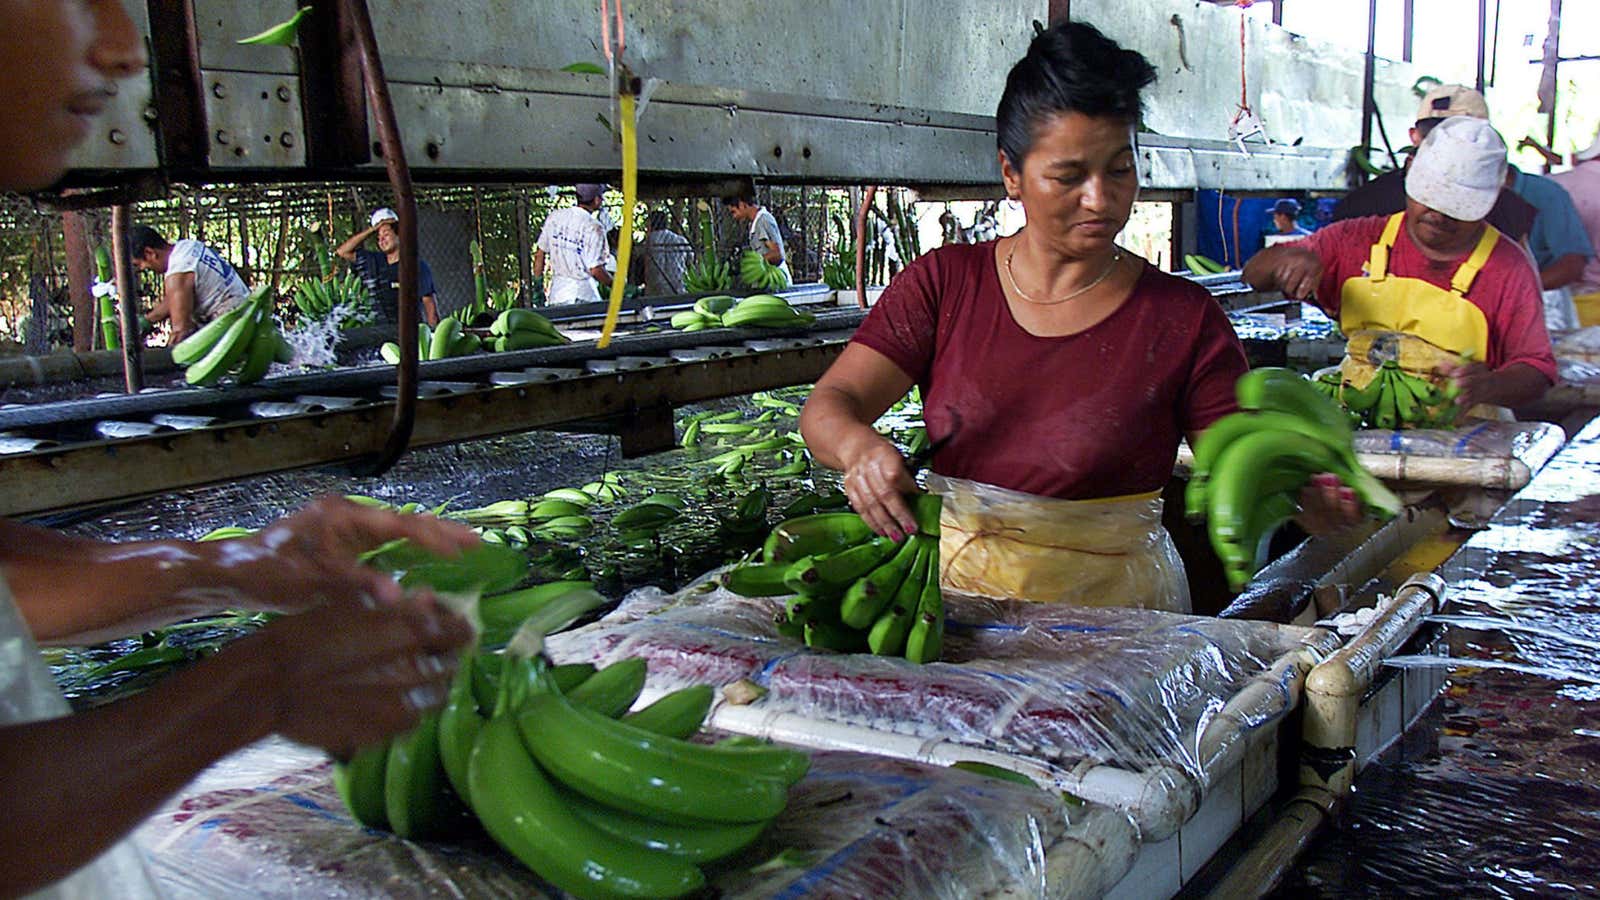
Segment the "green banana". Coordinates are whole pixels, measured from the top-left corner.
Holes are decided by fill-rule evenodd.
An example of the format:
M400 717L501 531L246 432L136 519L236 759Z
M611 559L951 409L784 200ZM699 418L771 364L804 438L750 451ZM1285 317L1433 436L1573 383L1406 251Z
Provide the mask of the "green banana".
M469 760L469 786L475 812L492 838L545 880L580 897L677 897L702 889L705 877L695 865L664 853L641 852L636 843L619 840L575 814L567 797L551 781L529 755L516 720L510 715L497 715L484 726ZM547 732L553 730L533 722L532 730Z
M181 366L188 366L194 364L207 355L218 342L234 325L237 321L249 314L253 301L248 299L191 334L172 348L171 353L174 364Z
M791 564L787 575L788 583L795 591L803 593L829 593L843 590L890 560L900 546L892 538L877 536L862 544L832 553L806 557Z
M276 328L271 321L267 320L256 329L241 367L236 376L236 382L240 385L252 384L264 377L277 354L280 338Z
M385 771L385 794L387 819L391 830L401 837L411 839L432 839L448 834L460 827L465 810L450 784L441 763L439 712L424 714L416 729L391 741Z
M629 657L602 668L583 682L565 694L572 703L610 718L615 718L630 708L644 687L647 673L647 663L643 658Z
M539 331L521 330L513 331L506 335L496 337L493 342L494 349L499 352L510 352L555 346L567 343L566 339L553 336Z
M580 707L549 691L529 694L517 715L524 745L541 766L567 787L591 799L628 812L661 821L695 824L704 822L747 823L771 819L785 808L787 786L780 780L743 771L727 762L734 753L657 735Z
M714 699L714 690L708 685L697 685L668 693L642 709L625 714L621 721L653 733L675 738L686 739L695 734L702 726Z
M866 635L861 631L823 617L807 617L804 627L804 639L807 646L814 648L830 650L843 653L855 653L867 650Z
M707 863L728 857L754 842L766 828L767 822L727 825L682 825L663 823L590 802L580 796L568 793L570 808L579 817L615 838L635 845L643 850L658 852L692 863Z
M238 44L288 46L295 42L299 25L302 19L312 10L312 6L301 6L291 18L252 36L237 40Z
M573 590L593 590L593 582L577 580L543 583L520 590L479 599L478 613L482 632L480 639L485 646L501 645L508 641L527 618L557 599Z
M563 343L568 341L549 319L530 309L519 308L504 311L490 327L490 333L497 337L506 336L519 331L539 332L560 339Z
M336 791L356 821L369 828L382 829L388 826L386 807L385 776L388 754L387 742L359 750L348 762L334 762L332 778Z
M763 545L763 560L769 563L797 561L803 557L834 552L871 540L874 536L870 526L854 512L835 512L808 515L789 519L774 527Z
M625 529L638 528L658 528L679 518L681 514L679 510L669 505L646 500L616 514L611 521L616 527Z
M916 617L922 593L925 588L931 565L937 578L936 565L931 558L937 554L936 541L930 549L927 543L933 539L919 536L911 539L918 544L914 563L889 603L871 624L867 637L868 646L872 653L879 655L897 655L903 652L906 638Z
M906 580L922 543L913 537L902 542L889 561L877 567L850 585L841 599L840 618L844 624L857 629L869 629L877 617L894 598L901 584Z
M939 585L937 555L932 563L932 571L926 580L919 600L917 618L906 638L905 657L913 663L924 664L936 661L942 654L945 619L942 592Z
M563 516L584 515L591 502L587 495L582 495L586 500L581 504L568 500L556 498L543 499L529 506L527 516L531 520L546 520Z
M745 597L766 597L787 595L795 592L785 580L791 566L787 563L743 564L732 569L722 575L721 582L728 590Z
M1291 369L1264 367L1250 370L1236 382L1236 395L1242 409L1253 411L1278 411L1300 416L1327 428L1331 436L1343 436L1346 440L1351 432L1349 419L1327 398L1318 393L1308 380Z
M188 366L185 372L185 379L190 385L207 386L215 384L222 376L239 364L249 350L254 334L265 316L259 303L246 301L248 308L216 342L200 360Z
M460 322L452 316L445 316L439 323L430 337L430 345L427 358L433 360L445 359L450 357L452 348L455 342L462 334Z
M594 502L594 498L585 492L571 488L557 488L542 494L542 499L553 500L560 500L577 505L586 509Z

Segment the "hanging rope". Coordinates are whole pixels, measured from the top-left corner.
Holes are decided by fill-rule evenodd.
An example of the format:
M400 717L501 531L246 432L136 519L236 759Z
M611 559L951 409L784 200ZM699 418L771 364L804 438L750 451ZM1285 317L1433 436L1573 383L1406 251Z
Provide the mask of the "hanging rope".
M1248 102L1247 85L1247 66L1246 19L1245 12L1253 6L1255 0L1236 0L1235 5L1240 11L1239 22L1239 35L1240 97L1237 110L1230 122L1230 130L1237 130L1238 125L1244 117L1254 115Z

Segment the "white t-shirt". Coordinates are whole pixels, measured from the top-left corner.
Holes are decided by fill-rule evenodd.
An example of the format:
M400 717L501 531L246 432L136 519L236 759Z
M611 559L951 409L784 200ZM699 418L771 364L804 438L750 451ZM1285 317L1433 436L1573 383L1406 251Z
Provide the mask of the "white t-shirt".
M763 207L758 212L751 225L748 243L748 248L765 254L765 244L770 243L777 248L783 259L777 266L783 271L787 284L793 284L793 278L787 263L787 254L779 227L772 213Z
M165 274L166 278L183 273L195 273L195 317L198 322L207 322L226 312L244 300L248 294L248 288L230 263L200 241L184 238L174 243Z
M610 254L603 227L593 214L574 205L554 211L544 221L537 244L545 254L553 277L546 303L556 305L599 301L600 297L595 280L588 274L592 268L604 265Z

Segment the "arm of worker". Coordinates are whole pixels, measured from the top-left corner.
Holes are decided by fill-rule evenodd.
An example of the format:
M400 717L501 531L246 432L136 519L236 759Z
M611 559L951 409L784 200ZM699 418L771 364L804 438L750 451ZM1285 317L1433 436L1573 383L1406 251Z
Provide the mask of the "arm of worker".
M1530 136L1525 136L1518 142L1517 149L1532 149L1542 157L1548 166L1558 166L1563 164L1564 160L1562 156L1544 145L1536 139Z
M347 262L354 262L356 258L356 251L362 247L366 240L377 232L379 226L373 226L355 234L339 245L335 250L336 255Z
M603 285L609 287L613 281L613 275L602 265L592 267L588 270L591 277Z
M445 698L458 651L471 639L471 626L429 598L388 606L334 603L276 621L134 697L74 715L0 728L0 770L5 776L0 805L0 879L9 894L26 894L61 878L94 859L150 815L168 797L216 760L271 733L324 749L341 758L409 728Z
M1577 281L1581 276L1586 264L1586 257L1577 253L1569 253L1560 257L1540 271L1541 287L1545 290L1555 290Z
M763 239L763 257L770 265L781 265L784 261L784 254L779 246L770 240Z
M357 564L358 555L391 539L406 538L438 553L451 555L478 542L470 529L427 516L394 514L329 496L252 535L237 539L206 542L166 541L106 543L8 521L0 521L0 567L33 634L41 643L84 644L121 637L224 608L296 611L330 600L400 603L402 593L391 577Z
M1243 280L1258 290L1279 290L1289 299L1306 300L1315 294L1324 274L1324 265L1318 254L1302 246L1298 242L1265 248L1252 256L1243 269Z
M1480 404L1514 409L1538 401L1553 382L1551 377L1529 363L1515 362L1494 370L1479 362L1451 363L1436 366L1435 372L1451 382L1456 392L1455 402L1459 415Z
M898 448L872 427L877 418L910 389L914 381L884 354L858 343L850 343L817 383L803 407L799 427L809 450L818 462L844 473L843 486L852 506L877 533L897 538L916 532L916 520L904 498L918 489Z
M425 319L430 327L435 327L439 325L440 317L434 295L430 293L422 296L421 301L424 309Z
M418 262L419 278L418 291L426 320L430 327L435 327L439 324L440 318L436 302L436 287L431 267L426 260L419 258Z
M195 274L191 271L170 274L163 278L163 297L145 317L153 324L171 319L171 334L170 343L175 344L192 333L195 327L194 318L195 294Z

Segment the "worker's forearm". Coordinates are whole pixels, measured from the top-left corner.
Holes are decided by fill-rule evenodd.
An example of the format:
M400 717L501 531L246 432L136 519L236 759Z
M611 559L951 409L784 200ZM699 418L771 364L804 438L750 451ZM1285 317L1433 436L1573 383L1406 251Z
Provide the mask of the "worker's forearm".
M784 259L783 253L780 249L768 242L764 253L764 257L767 262L772 265L779 265L783 263Z
M590 269L590 275L603 285L610 286L613 282L613 275L602 266L598 266Z
M0 880L7 894L24 894L56 881L94 859L156 810L162 802L215 760L270 733L276 704L262 701L261 688L275 677L268 644L259 636L242 640L215 657L173 675L139 695L80 714L0 729L0 860Z
M234 542L195 543L175 541L103 543L8 521L0 521L0 567L35 638L48 643L90 643L129 635L219 609L247 605L258 549Z
M1542 398L1550 386L1550 382L1542 372L1525 363L1514 363L1493 372L1490 382L1490 390L1482 402L1513 409L1535 402Z
M433 295L425 295L421 300L424 310L426 320L430 326L438 326L440 318Z
M194 331L195 325L194 317L195 299L192 291L181 289L167 292L166 299L174 340L180 340Z
M1542 270L1540 274L1542 289L1547 290L1555 290L1577 281L1583 273L1587 258L1578 254L1566 254L1556 260Z
M799 425L806 445L815 460L832 469L844 471L870 447L887 440L873 428L857 400L843 390L823 385L814 389L803 409Z
M356 252L371 235L376 232L377 227L372 227L353 235L335 249L335 254L347 262L355 262Z

